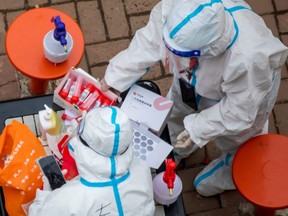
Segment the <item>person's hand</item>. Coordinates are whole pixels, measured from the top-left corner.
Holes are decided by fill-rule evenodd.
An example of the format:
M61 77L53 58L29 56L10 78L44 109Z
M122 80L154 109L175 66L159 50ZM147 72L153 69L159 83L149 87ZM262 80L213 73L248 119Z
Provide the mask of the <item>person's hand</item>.
M101 91L103 92L107 91L110 87L107 83L105 79L104 78L100 81L101 87Z
M191 139L189 134L187 130L182 131L179 135L178 135L176 139L177 139L176 146L175 144L174 149L180 149L178 150L192 149L195 144L194 143Z
M104 78L100 81L101 87L101 91L104 92L108 90L109 89L110 90L118 96L120 96L120 92L117 90L108 85L105 79Z
M44 175L42 177L43 187L43 191L52 191L52 190L47 177Z

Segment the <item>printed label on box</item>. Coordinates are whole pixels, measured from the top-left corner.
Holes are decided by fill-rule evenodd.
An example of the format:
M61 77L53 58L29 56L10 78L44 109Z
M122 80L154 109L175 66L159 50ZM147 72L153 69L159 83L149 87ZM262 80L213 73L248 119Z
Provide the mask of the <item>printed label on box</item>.
M146 89L135 84L130 89L121 107L121 108L128 116L132 120L142 124L146 124L152 132L156 133L157 135L161 134L163 130L167 120L171 113L173 105L173 101L169 100L166 98L153 92Z

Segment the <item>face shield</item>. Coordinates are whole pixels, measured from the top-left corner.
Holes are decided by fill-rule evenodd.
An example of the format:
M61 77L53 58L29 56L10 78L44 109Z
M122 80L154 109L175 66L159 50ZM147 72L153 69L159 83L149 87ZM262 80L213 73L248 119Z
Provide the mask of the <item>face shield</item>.
M193 70L198 66L198 59L201 55L201 51L199 50L186 50L178 46L172 40L169 36L169 34L168 29L167 29L164 24L163 33L163 40L166 48L165 53L164 67L167 69L175 75L179 75L179 77L183 78L185 81L191 83L191 79L193 74ZM170 45L173 44L173 47Z
M174 74L176 74L181 71L188 68L189 66L189 58L182 57L178 56L173 53L167 48L166 47L165 54L165 58L164 65L166 69L167 69Z
M175 75L176 74L183 78L188 82L191 83L193 72L198 66L198 58L196 57L181 57L174 54L167 48L166 50L165 57L164 65L166 69L167 69Z

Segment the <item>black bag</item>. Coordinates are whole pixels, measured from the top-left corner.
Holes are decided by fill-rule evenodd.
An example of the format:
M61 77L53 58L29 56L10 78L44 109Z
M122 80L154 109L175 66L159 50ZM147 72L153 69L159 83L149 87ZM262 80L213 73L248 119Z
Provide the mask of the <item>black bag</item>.
M195 87L191 85L182 78L179 78L179 83L181 91L182 101L190 107L196 111L198 110L197 101L196 103Z

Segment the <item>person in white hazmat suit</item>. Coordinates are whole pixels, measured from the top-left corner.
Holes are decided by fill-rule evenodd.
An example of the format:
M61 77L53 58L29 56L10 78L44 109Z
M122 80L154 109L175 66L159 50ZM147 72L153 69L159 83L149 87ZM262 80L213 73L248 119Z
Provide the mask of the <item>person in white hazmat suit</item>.
M213 140L222 151L222 156L209 164L195 179L194 186L201 195L206 196L217 194L230 189L235 189L231 173L231 166L233 158L239 146L252 137L263 133L267 133L268 125L267 119L274 105L280 84L281 68L287 58L288 52L287 47L282 44L279 39L275 38L265 24L262 18L255 13L245 1L239 0L162 0L152 9L149 21L146 26L137 31L128 48L111 59L102 82L102 90L109 88L122 92L143 76L153 64L162 59L166 68L174 74L173 82L167 97L174 101L174 106L168 126L170 133L176 159L187 157L199 147L205 146L208 142Z
M79 135L71 139L69 143L69 147L74 157L79 173L79 177L68 182L61 187L52 191L46 190L37 190L35 199L29 209L29 216L59 215L64 216L72 215L83 216L109 215L118 216L153 216L155 208L153 196L152 178L150 169L147 164L139 159L133 158L133 130L127 115L118 108L112 107L99 108L89 111L80 124L79 129Z

